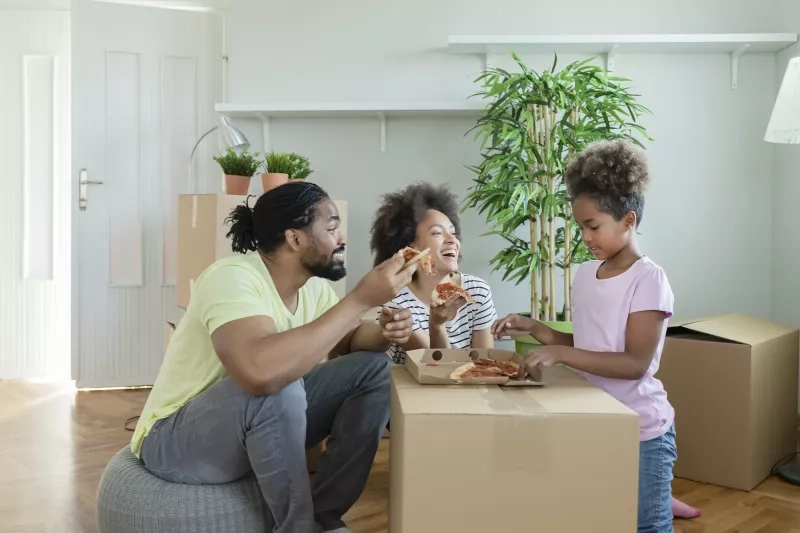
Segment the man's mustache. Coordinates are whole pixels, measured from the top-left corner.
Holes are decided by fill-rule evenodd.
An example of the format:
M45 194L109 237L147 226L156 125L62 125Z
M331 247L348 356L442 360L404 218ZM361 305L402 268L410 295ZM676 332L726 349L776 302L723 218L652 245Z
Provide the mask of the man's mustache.
M345 246L341 246L341 247L336 249L332 252L332 256L338 253L344 253L345 251Z

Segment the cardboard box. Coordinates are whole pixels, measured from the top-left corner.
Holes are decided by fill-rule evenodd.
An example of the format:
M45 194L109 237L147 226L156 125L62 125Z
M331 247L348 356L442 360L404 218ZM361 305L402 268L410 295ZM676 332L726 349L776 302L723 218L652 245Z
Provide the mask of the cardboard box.
M419 384L458 385L474 386L479 385L498 385L506 387L517 386L543 386L540 372L526 380L519 381L507 377L487 378L473 378L466 380L458 380L450 377L452 372L463 365L481 358L493 359L499 361L512 361L519 364L522 358L514 351L494 349L419 349L406 352L405 367Z
M393 533L489 532L518 533L537 531L552 533L635 533L637 525L639 426L637 414L563 366L544 370L545 387L506 388L494 385L469 387L419 384L403 366L394 365L391 371L391 432L389 530Z
M217 260L233 254L230 241L226 236L230 226L224 222L234 207L245 202L246 196L218 194L191 194L178 196L178 243L176 305L184 309L188 306L194 282L203 271ZM334 200L340 212L342 232L347 236L347 202ZM340 298L344 297L347 282L343 279L331 284Z
M657 377L665 386L669 400L675 408L678 457L673 473L677 477L748 491L754 488L770 475L770 470L777 461L795 451L797 444L796 428L798 396L798 354L800 350L800 335L797 330L738 314L731 314L704 319L671 322Z

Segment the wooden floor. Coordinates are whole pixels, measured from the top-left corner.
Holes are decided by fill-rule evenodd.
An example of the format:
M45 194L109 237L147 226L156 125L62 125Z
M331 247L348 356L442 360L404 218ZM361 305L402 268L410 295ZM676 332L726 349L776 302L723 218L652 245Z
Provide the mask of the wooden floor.
M96 488L104 467L113 454L130 441L131 433L123 428L126 419L139 414L149 390L76 392L71 387L61 385L0 382L0 475L3 481L0 487L0 533L95 533L97 529L95 514ZM674 493L686 502L703 508L703 517L689 521L676 521L676 532L800 533L800 489L772 477L751 493L742 492L681 480L674 481ZM377 533L386 531L388 491L388 440L384 439L366 489L361 499L345 519L355 532Z

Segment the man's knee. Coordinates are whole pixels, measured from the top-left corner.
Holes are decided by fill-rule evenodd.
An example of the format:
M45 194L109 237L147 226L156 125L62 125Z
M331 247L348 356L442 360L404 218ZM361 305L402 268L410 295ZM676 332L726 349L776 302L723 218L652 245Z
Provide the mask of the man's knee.
M306 392L302 382L298 380L285 387L276 393L265 396L250 396L248 403L255 408L252 413L252 416L260 418L275 418L279 417L285 420L305 424L307 403Z
M388 383L390 378L390 369L392 362L385 352L367 352L356 352L344 357L352 358L356 361L359 367L364 369L367 374L370 381L380 382L384 381Z

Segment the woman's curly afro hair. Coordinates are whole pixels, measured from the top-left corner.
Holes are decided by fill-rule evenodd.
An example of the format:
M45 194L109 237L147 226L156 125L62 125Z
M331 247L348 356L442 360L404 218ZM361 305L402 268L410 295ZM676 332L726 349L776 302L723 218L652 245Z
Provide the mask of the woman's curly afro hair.
M629 212L635 212L637 219L637 226L641 222L644 208L644 195L650 180L646 159L643 152L635 147L629 140L598 141L593 143L572 159L565 173L565 180L568 193L573 200L579 196L584 194L595 198L599 210L612 216L619 221Z
M423 219L429 210L436 210L447 216L455 227L456 236L460 234L459 206L455 196L446 185L438 186L427 183L417 183L398 191L383 195L382 202L375 215L371 231L370 249L374 255L374 264L378 265L391 257L400 250L414 242L418 223Z

